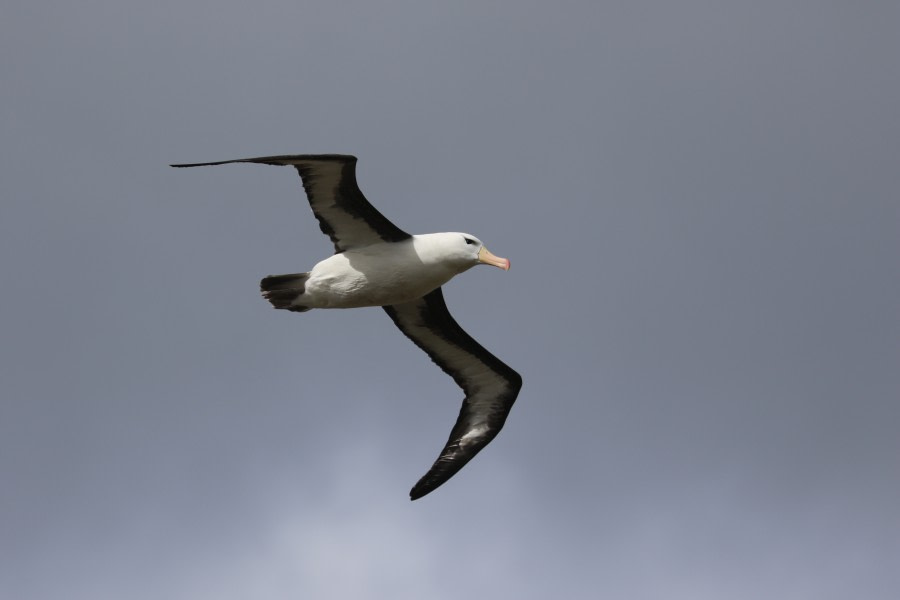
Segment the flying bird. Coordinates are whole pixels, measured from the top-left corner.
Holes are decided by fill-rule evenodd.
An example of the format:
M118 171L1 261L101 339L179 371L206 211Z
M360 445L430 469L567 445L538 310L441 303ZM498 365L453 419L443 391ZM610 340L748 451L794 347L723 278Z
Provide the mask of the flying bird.
M523 383L519 374L476 342L452 317L444 301L441 286L459 274L481 263L509 270L509 260L492 255L478 238L464 233L438 233L410 235L393 224L368 202L358 187L355 170L358 158L348 155L326 154L273 156L191 164L175 164L171 167L192 167L242 163L253 163L295 167L300 175L310 205L321 229L334 243L335 253L315 265L309 272L266 276L260 283L261 293L276 308L300 313L318 308L350 308L381 305L395 325L459 385L465 394L460 414L440 455L429 470L410 491L412 501L430 493L454 475L496 436L503 426Z

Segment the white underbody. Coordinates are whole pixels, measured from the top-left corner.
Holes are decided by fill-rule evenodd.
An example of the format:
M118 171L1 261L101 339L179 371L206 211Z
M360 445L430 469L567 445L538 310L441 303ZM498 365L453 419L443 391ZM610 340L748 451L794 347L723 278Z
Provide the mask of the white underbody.
M475 265L476 261L465 261L449 260L439 252L432 239L433 234L415 236L403 242L380 243L336 254L316 264L305 283L305 291L294 303L311 308L349 308L398 304L415 300L439 287L456 275Z

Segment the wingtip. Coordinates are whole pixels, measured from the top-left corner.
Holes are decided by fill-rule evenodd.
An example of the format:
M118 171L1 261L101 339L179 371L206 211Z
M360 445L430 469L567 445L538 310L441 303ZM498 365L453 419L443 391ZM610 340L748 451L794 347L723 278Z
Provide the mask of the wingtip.
M435 476L434 470L436 465L441 462L438 458L438 462L423 476L419 479L411 489L409 493L411 501L419 499L429 494L434 491L446 482L449 477Z
M315 155L288 155L268 156L199 163L169 164L170 167L181 168L205 166L215 166L234 163L254 163L271 165L276 166L296 166L299 162L316 161L336 161L346 163L356 162L357 158L353 155L333 154L319 154Z
M414 485L410 491L410 500L416 500L425 496L431 493L440 487L455 474L469 461L471 457L466 458L460 463L454 464L447 469L445 463L454 461L447 461L448 457L442 455L425 475Z
M230 160L228 161L206 162L202 163L188 163L170 164L169 167L180 168L186 168L204 166L213 166L231 163L234 162L243 162L241 161Z

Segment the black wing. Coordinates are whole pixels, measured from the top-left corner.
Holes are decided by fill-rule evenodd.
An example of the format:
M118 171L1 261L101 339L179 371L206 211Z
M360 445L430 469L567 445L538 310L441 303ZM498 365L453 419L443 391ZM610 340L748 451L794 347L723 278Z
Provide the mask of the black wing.
M446 482L495 437L502 428L522 385L521 376L485 349L462 329L448 312L440 287L421 298L408 303L385 306L385 310L400 330L418 346L464 390L465 396L459 417L441 454L426 475L419 480L409 493L412 500L422 497Z
M369 203L358 187L355 171L357 158L349 155L326 154L322 155L292 155L251 158L214 162L170 165L176 167L212 166L233 163L258 163L272 165L293 166L298 170L310 204L323 232L329 236L338 252L379 242L398 242L412 237L396 226Z

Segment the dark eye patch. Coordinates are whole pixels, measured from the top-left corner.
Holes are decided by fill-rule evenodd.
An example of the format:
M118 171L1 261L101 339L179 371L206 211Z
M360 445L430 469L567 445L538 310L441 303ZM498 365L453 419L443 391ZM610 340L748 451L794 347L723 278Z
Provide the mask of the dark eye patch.
M473 245L477 244L477 242L471 238L465 237L465 242L468 244Z

